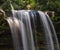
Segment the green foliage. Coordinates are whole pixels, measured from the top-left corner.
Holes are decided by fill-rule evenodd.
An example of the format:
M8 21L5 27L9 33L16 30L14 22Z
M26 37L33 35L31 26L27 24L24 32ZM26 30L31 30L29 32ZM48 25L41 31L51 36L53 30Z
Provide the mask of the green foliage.
M0 31L7 30L9 29L7 25L8 25L5 19L4 19L2 14L0 14Z
M11 8L10 1L12 5L13 5L14 9L32 9L36 10L49 11L54 11L57 17L58 15L60 18L60 0L0 0L0 8L4 9L3 10L8 12L7 15L8 13L9 15L9 10L11 10ZM56 18L52 18L53 21L59 20ZM2 20L2 18L0 21L1 24Z

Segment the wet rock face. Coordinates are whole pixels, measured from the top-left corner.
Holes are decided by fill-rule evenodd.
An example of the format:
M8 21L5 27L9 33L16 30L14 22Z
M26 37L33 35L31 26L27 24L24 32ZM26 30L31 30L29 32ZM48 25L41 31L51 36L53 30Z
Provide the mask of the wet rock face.
M3 30L5 31L0 31L0 50L13 50L13 44L11 35L10 30Z

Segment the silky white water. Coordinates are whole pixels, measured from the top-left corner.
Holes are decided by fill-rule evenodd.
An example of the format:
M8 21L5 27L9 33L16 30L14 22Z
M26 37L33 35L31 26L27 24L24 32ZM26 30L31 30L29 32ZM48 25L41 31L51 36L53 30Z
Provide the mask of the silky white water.
M41 11L33 11L33 10L12 10L12 13L13 13L13 17L9 17L6 19L8 21L11 30L11 33L12 33L12 38L13 38L13 46L14 46L14 50L59 50L59 45L58 45L57 35L56 34L52 23L50 22L51 24L49 25L48 19L49 21L51 21L47 18L48 16L42 12ZM44 37L44 40L42 40L40 41L40 39L38 40L37 38L38 38L38 36L40 36L40 33L41 35L45 35L41 37ZM56 45L58 46L55 49L54 40L53 40L53 36L52 36L54 34L56 40L55 40L56 41ZM45 43L42 45L43 47L41 47L40 43L41 41L43 42L44 41ZM42 29L44 31L40 32L41 31L40 29ZM41 23L42 27L40 27L40 23ZM50 27L52 27L53 30L51 31L51 28ZM39 35L36 34L39 32ZM53 33L52 32L53 31ZM40 42L38 43L38 42ZM41 49L41 48L43 48ZM51 26L50 25L51 25ZM42 33L43 32L43 33ZM44 48L44 49L43 49Z
M55 29L51 20L48 15L49 14L46 14L47 20L47 22L48 20L50 24L48 24L52 27L50 27L53 33L52 35L53 35L55 39L56 47L57 47L56 50L59 50L59 45L58 38L57 38Z

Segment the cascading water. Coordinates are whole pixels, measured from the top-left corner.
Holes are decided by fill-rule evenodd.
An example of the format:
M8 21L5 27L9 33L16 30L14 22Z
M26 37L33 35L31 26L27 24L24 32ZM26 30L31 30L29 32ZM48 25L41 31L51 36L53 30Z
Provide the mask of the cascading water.
M12 33L13 43L14 43L14 50L59 50L58 40L57 40L57 37L53 26L52 23L50 22L50 25L50 26L48 21L50 21L50 19L46 18L49 17L45 14L43 12L40 11L33 11L33 10L13 10L13 17L9 17L6 19L8 22L11 30L11 33ZM54 34L56 40L57 40L56 43L57 47L56 47L57 49L55 49L54 42L53 40L52 34ZM50 27L52 27L53 30L51 31L51 28ZM41 47L41 42L43 46ZM40 38L41 38L41 41ZM53 33L52 32L53 31ZM51 25L51 26L50 25ZM42 31L41 30L42 30ZM39 38L38 37L39 37ZM43 39L42 39L43 38ZM43 42L43 43L42 42ZM42 48L42 49L41 49Z
M57 46L56 50L59 50L59 46L58 39L56 35L55 29L51 20L48 15L47 13L46 15L47 19L50 26L51 30L53 34L52 35L54 36L55 40L56 48Z

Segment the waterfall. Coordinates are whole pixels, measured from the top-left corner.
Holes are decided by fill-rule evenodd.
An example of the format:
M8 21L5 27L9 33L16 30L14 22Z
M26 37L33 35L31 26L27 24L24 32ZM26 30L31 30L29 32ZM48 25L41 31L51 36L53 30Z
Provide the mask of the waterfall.
M49 46L47 46L49 50L54 50L54 47L52 37L49 25L48 26L48 22L45 16L45 14L40 11L38 11L41 16L42 17L40 17L42 21L44 26L44 30L46 34L47 43L49 43Z
M58 40L55 29L51 20L48 15L47 13L46 15L47 19L49 23L49 25L52 27L50 27L53 33L53 37L54 36L57 49L55 50L59 50L59 44Z
M38 38L38 35L37 34L39 34L40 37L40 33L41 35L45 35L41 37L44 37L44 40L46 42L46 44L44 43L43 47L44 46L44 49L43 50L55 50L55 47L54 47L54 41L53 42L52 31L51 31L50 25L51 25L53 32L54 35L56 40L57 40L56 43L57 44L57 49L59 46L58 46L58 40L57 40L57 37L52 23L50 22L50 18L47 18L48 16L44 13L40 11L34 11L34 10L12 10L13 17L9 17L6 19L9 24L11 30L11 33L12 33L12 38L13 38L13 46L14 46L14 50L41 50L41 47L39 45L42 45L37 42L40 42L40 40L37 39ZM43 31L41 33L41 28ZM49 22L50 22L50 25L49 25ZM43 26L41 27L41 26ZM42 33L43 32L43 33ZM45 46L44 46L45 45Z

